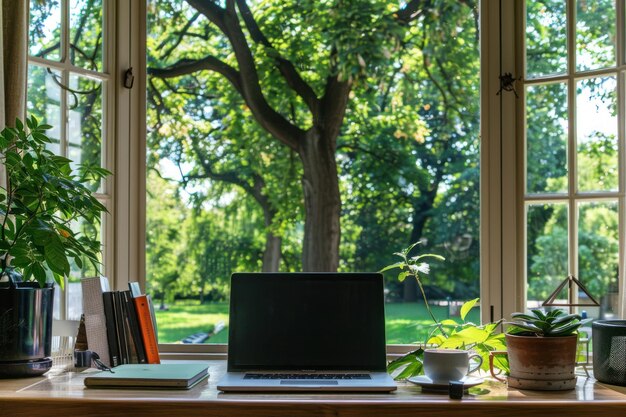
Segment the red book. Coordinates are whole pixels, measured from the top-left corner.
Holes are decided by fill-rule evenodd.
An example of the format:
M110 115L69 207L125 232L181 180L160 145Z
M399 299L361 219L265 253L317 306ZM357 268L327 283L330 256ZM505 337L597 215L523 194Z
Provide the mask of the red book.
M160 364L156 332L152 319L151 311L148 299L146 295L139 295L134 297L134 301L137 313L138 320L146 355L147 363L150 364Z

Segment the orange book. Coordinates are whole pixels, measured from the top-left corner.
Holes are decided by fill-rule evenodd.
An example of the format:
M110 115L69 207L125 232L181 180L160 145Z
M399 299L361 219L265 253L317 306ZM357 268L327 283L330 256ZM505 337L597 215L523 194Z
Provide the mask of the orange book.
M149 302L146 295L139 295L134 297L134 301L137 313L137 316L146 354L147 364L159 364L160 362L157 341L156 330L153 323Z

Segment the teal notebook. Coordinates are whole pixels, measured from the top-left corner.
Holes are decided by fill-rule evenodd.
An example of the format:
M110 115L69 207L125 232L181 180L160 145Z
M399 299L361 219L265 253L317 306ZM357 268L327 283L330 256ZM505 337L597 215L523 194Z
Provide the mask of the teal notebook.
M208 377L208 365L200 363L171 363L167 364L127 364L118 366L113 369L114 373L103 371L87 376L84 381L85 386L92 388L113 388L120 387L182 389L189 389L207 377Z

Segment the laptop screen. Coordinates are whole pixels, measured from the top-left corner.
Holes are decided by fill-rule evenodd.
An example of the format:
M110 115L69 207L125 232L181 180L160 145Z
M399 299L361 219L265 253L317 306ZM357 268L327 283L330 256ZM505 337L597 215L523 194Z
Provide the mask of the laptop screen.
M231 278L231 290L228 359L228 371L265 370L356 370L385 371L386 364L383 277L377 273L234 273Z

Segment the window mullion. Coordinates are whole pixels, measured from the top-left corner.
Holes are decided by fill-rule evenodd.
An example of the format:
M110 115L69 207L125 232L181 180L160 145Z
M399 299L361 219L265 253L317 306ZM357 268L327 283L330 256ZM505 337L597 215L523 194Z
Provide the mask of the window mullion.
M626 232L624 225L626 225L626 199L624 195L626 184L626 125L624 121L626 120L626 72L620 71L616 74L617 80L618 144L619 189L620 197L618 200L618 215L620 227L618 229L619 252L618 263L618 289L619 293L617 311L620 317L626 317L626 282L625 278L626 262L625 256ZM616 55L618 68L625 64L626 30L624 26L626 23L625 9L626 5L624 0L616 0L617 28Z
M568 83L567 87L568 95L568 117L569 121L568 130L568 217L568 264L569 272L578 278L578 222L577 201L575 197L577 193L577 180L578 176L577 157L577 138L576 109L576 80L574 76L576 69L576 0L568 0L567 5L567 23L568 29L567 33L568 67ZM573 294L576 299L578 294ZM573 304L577 300L571 300Z

